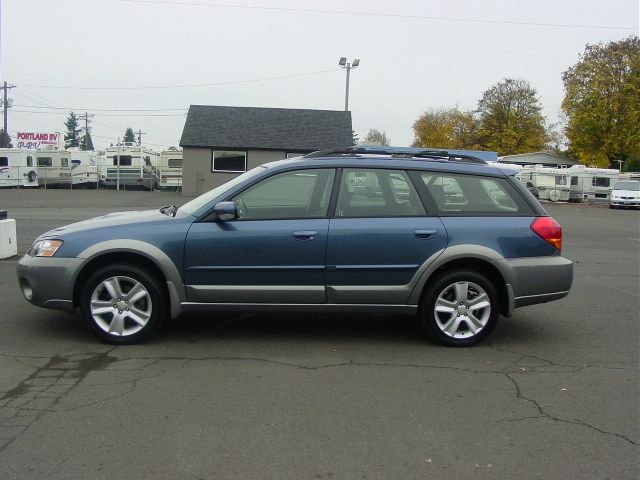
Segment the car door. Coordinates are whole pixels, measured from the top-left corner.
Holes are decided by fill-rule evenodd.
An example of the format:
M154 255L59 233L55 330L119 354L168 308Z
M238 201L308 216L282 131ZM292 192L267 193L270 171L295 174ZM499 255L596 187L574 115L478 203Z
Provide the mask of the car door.
M436 216L428 216L407 172L401 170L358 168L346 168L342 170L334 217L330 220L327 250L327 266L326 281L328 303L404 304L408 298L414 283L420 275L419 269L431 258L435 258L446 248L447 236L441 220Z
M236 203L238 215L236 219L229 221L204 221L193 224L186 238L184 276L189 301L212 303L276 303L310 304L326 302L324 280L326 245L329 223L327 215L335 173L335 169L302 169L276 174L261 180L230 199Z

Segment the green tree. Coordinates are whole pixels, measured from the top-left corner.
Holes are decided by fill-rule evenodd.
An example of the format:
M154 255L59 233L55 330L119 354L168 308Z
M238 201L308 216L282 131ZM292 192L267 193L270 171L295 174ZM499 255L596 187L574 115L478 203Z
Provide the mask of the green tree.
M11 146L11 139L9 135L2 129L0 129L0 148L10 148Z
M364 143L369 143L380 144L384 146L389 146L390 142L389 138L387 136L385 131L380 131L374 128L370 129L364 139Z
M584 164L618 168L617 160L623 160L627 164L634 164L640 157L640 39L636 35L626 39L605 44L587 45L578 62L562 73L565 92L562 108L567 118L565 133L569 141L570 148L575 151Z
M90 150L88 151L94 150L94 147L90 132L86 131L82 138L81 146L81 150Z
M413 124L414 136L413 146L427 148L475 149L479 148L478 139L478 122L472 111L460 111L457 107L445 109L431 109L423 113Z
M496 151L502 155L506 155L543 150L547 145L548 137L541 105L536 90L526 81L506 78L485 91L478 103L477 113L479 117L480 126L479 137L480 143L484 148Z
M135 135L133 129L129 126L124 133L123 142L128 143L135 143Z
M65 148L72 147L80 147L80 132L81 130L79 124L78 119L74 112L70 112L69 116L65 122L65 126L67 130L64 136L65 144Z

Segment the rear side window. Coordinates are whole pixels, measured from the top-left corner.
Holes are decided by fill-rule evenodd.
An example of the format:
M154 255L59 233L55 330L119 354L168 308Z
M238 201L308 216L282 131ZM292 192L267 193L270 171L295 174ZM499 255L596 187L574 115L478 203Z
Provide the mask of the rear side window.
M436 211L445 215L475 215L479 216L512 215L534 215L533 210L507 180L503 178L486 177L473 175L464 175L444 173L420 173L420 177L432 200Z
M344 169L341 180L335 215L339 217L377 217L416 216L425 215L425 211L418 195L406 172L399 170L373 169Z
M0 167L7 167L8 165L8 157L0 157Z

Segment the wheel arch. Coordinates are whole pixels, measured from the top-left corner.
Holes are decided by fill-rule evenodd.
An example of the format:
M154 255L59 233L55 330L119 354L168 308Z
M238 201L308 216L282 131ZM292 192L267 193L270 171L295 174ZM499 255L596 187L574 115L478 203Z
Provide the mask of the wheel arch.
M459 251L453 252L448 249L434 263L429 266L415 286L411 294L409 304L419 304L423 294L428 290L433 283L435 278L443 272L458 269L465 269L475 271L484 275L492 282L498 293L501 313L506 316L510 315L513 309L513 295L509 274L503 269L500 261L502 257L496 252L487 248L482 248L482 251L472 251L461 246L454 248Z
M79 304L79 296L84 283L97 268L118 263L134 264L149 270L159 279L171 309L171 317L175 318L181 311L180 303L186 299L185 291L181 276L174 262L160 249L144 242L133 240L125 240L123 241L107 241L94 245L81 253L79 258L85 258L85 262L74 278L73 285L73 303L76 308Z

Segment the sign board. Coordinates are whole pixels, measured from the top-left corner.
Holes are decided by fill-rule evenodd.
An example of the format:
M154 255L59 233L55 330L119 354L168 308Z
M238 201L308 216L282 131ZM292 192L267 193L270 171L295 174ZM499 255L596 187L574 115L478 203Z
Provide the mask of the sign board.
M16 140L16 147L18 148L35 149L50 146L58 148L60 134L58 133L25 132L17 132Z

